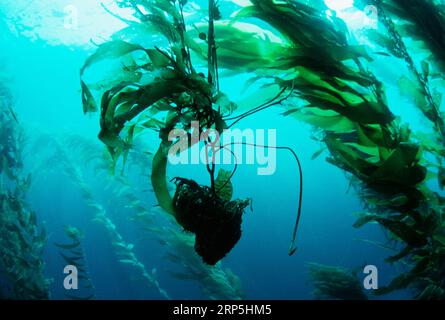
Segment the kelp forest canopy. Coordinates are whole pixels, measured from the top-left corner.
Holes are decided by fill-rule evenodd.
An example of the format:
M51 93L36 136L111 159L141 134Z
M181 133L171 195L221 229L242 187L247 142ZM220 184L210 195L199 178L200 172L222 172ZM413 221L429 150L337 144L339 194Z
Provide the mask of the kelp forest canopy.
M203 129L212 128L222 131L268 108L278 108L283 116L310 124L315 132L314 138L327 147L329 155L326 160L349 175L363 202L366 211L360 214L354 227L358 228L369 223L379 224L389 236L391 245L396 252L386 260L390 264L403 263L407 268L387 286L376 291L381 295L401 289L412 289L417 299L445 299L445 233L443 188L445 184L445 127L442 110L442 97L444 85L445 11L443 2L432 0L386 0L354 1L357 8L376 8L376 28L363 28L360 38L323 1L271 0L232 1L230 9L221 10L220 1L208 0L208 10L193 15L191 2L160 0L118 1L119 6L132 9L134 19L125 21L128 27L114 34L111 40L99 45L96 52L87 59L81 71L82 102L85 113L100 112L99 138L106 146L115 164L125 160L134 140L147 131L157 131L159 147L153 159L151 181L160 207L174 216L179 224L196 235L195 248L207 263L214 264L228 253L241 236L240 223L250 200L232 199L233 186L230 180L235 173L221 172L216 176L214 163L207 164L210 177L208 186L202 186L193 181L176 176L176 193L171 195L167 186L167 152L172 143L167 134L175 128L190 134L190 122L198 119ZM388 87L378 75L378 67L373 63L377 58L402 63L407 71L398 80L399 92L415 106L428 124L427 132L412 126L409 120L395 113L397 102L387 99ZM257 105L235 103L219 89L223 73L251 75L247 84L257 89ZM338 294L347 298L366 298L343 269L315 266L311 272L322 288L329 288L324 283L330 273L349 284L350 291ZM97 66L105 61L109 70L103 74ZM341 290L332 286L330 291ZM206 141L210 148L213 141ZM300 187L300 211L302 180Z

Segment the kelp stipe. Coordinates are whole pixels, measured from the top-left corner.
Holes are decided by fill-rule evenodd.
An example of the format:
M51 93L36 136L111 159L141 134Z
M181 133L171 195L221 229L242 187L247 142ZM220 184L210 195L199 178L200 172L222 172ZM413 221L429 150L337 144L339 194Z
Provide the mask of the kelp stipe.
M390 263L398 261L408 261L413 267L409 273L400 275L385 289L380 292L385 293L406 288L415 288L417 299L442 299L445 295L443 276L444 242L442 238L445 226L441 212L443 208L443 196L437 192L427 183L429 178L437 178L439 187L443 189L444 130L443 114L440 108L442 103L443 87L444 55L445 43L442 36L445 25L445 17L442 3L438 1L420 1L416 0L408 1L386 0L374 2L382 13L379 17L389 36L393 45L401 54L393 54L394 50L390 51L395 57L404 59L410 72L416 77L412 80L405 76L399 79L399 87L402 94L412 99L413 103L433 125L429 133L417 132L412 133L424 151L424 155L421 160L428 169L428 175L423 182L420 190L425 197L425 202L421 203L416 209L418 223L413 228L420 236L419 242L425 245L414 247L401 237L406 246L400 253L388 259ZM411 39L417 40L414 44Z

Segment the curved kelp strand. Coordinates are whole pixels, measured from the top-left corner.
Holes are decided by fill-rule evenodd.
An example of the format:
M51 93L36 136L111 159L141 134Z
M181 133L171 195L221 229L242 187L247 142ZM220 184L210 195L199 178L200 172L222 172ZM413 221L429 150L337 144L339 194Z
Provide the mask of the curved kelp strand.
M299 174L299 196L298 207L295 224L293 232L290 246L289 251L289 256L293 255L297 251L296 243L296 239L299 225L301 217L302 206L303 192L303 172L301 163L299 158L295 151L292 148L283 146L274 146L262 145L253 143L239 142L233 142L219 147L216 151L217 152L230 146L239 145L249 146L257 148L261 148L281 150L286 150L290 152L296 160L298 168ZM226 183L226 184L230 181L233 176L236 169L235 169L230 177ZM224 186L219 189L221 189L226 185L222 185Z

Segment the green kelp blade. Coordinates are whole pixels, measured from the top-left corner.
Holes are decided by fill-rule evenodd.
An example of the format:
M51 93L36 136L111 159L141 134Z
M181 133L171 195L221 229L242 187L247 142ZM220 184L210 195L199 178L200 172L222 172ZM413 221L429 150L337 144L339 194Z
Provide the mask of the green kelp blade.
M417 107L425 114L427 115L430 120L434 120L433 115L430 109L431 108L429 105L422 87L415 81L410 79L406 76L402 76L398 81L399 90L402 95L412 99Z
M232 199L233 193L233 186L230 180L231 178L232 173L229 171L223 169L219 169L218 175L215 181L215 189L216 193L220 198L224 200L229 201Z

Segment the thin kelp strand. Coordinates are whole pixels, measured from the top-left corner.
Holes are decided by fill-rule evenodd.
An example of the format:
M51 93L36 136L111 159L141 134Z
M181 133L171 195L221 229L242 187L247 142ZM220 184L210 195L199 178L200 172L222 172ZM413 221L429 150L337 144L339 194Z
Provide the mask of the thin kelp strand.
M301 164L299 158L293 149L289 147L281 146L274 146L262 145L253 143L239 142L232 142L234 143L225 144L218 149L225 149L230 146L239 145L250 146L258 148L263 148L281 150L285 150L289 151L293 155L296 160L298 166L299 174L299 198L298 209L297 213L296 220L292 236L291 243L289 250L289 256L291 256L296 252L297 248L295 244L296 243L296 239L298 228L301 218L301 214L303 194L303 172ZM233 177L234 172L229 180Z

